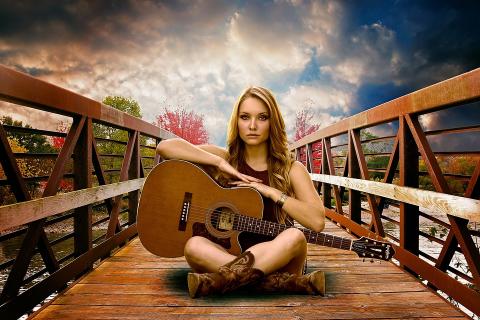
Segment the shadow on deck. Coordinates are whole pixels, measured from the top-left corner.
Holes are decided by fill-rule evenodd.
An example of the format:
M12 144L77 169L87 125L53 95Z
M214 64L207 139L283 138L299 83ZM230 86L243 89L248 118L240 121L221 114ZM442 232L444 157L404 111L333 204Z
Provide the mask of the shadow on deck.
M242 291L226 295L197 299L190 299L186 285L186 276L189 270L184 258L167 259L154 256L144 249L138 237L110 258L101 263L97 268L83 277L44 307L31 316L32 319L168 319L176 318L255 319L405 319L454 319L465 318L464 314L414 278L392 263L383 261L363 262L354 252L310 245L309 250L308 266L310 270L317 269L326 271L327 293L326 297L293 295L264 295ZM352 238L349 234L328 221L325 232L339 236Z

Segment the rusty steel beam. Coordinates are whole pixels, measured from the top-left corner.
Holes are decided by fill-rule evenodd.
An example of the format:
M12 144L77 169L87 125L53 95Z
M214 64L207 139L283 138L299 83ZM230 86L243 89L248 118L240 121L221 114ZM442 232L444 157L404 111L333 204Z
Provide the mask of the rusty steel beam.
M418 148L418 149L424 160L428 171L435 187L438 192L450 193L448 185L444 177L432 150L417 118L413 116L406 114L404 118L408 126Z
M93 130L91 117L86 120L74 149L74 190L86 189L92 187L92 148ZM91 204L74 209L74 255L77 257L91 249L93 244L92 241L92 205Z
M359 165L359 169L361 174L361 178L365 180L369 180L369 175L367 166L360 140L360 135L359 131L351 131L351 135L352 143L354 147L356 158ZM381 221L380 215L375 197L371 194L367 192L367 200L369 204L371 212L371 217L372 223L375 228L377 234L383 237L385 236L383 225Z
M382 182L386 183L390 183L392 182L395 175L397 166L399 161L399 135L397 134L389 160L384 177ZM385 202L385 198L381 197L380 196L377 202L377 203L379 210L379 214L382 215L384 207Z
M331 142L329 138L327 138L322 140L323 149L323 153L325 154L326 169L327 168L330 175L335 175L335 169L331 153ZM334 185L333 186L334 194L336 205L336 209L338 213L343 215L342 200L341 194L338 186Z
M139 131L150 137L166 139L171 138L176 136L152 124L109 106L83 96L66 89L60 87L6 67L0 64L0 99L22 105L28 106L47 111L70 116L83 116L91 118L97 122L105 124L121 129L127 129Z
M10 184L13 192L17 201L26 201L31 199L31 197L26 186L26 184L22 176L19 168L16 161L8 140L6 131L4 129L2 124L0 122L0 163L5 173L7 180Z
M295 142L291 145L291 149L300 147L308 143L314 142L326 137L332 137L340 135L354 129L358 129L368 127L398 119L401 116L408 114L429 112L450 106L475 101L480 99L480 67L471 71L432 85L377 106L340 121L317 131Z
M407 268L439 288L449 296L476 314L480 314L480 293L466 286L444 272L424 261L420 259L416 256L403 248L396 245L392 244L395 250L394 258L401 262ZM348 217L341 215L331 209L326 208L326 217L348 229L353 234L360 237L363 236L382 241L386 240L364 228L360 225L348 219Z
M0 306L0 313L3 319L15 319L19 318L28 311L34 308L39 302L44 300L56 291L63 289L65 284L76 277L79 276L87 270L87 266L91 265L100 258L111 252L115 247L120 246L137 234L136 224L135 224L99 244L90 250L66 265L47 278L40 282L35 284L20 294L14 299L8 301Z
M480 182L479 184L480 178L479 180L480 174L480 159L479 159L475 168L474 172L471 177L468 185L465 192L465 197L478 199L480 196Z
M122 165L119 181L121 182L127 180L128 180L128 174L132 159L135 146L138 139L138 131L134 131L133 134L129 134L129 139L128 141L124 159ZM115 198L113 207L110 213L110 217L108 227L106 234L106 238L112 237L115 233L115 231L119 231L120 227L118 217L122 199L123 195L120 195Z
M128 170L128 179L135 179L140 178L141 174L141 170L143 170L141 164L140 141L140 134L136 133L136 137L134 137L134 146L132 152L132 157L130 166ZM140 192L137 190L128 194L129 204L128 224L131 225L136 221L136 211L138 207L140 195Z
M347 154L343 168L342 176L344 177L348 177L348 166L349 168L348 161L348 156ZM343 195L345 191L345 189L344 187L340 187L339 189L340 193L340 198L343 199Z
M321 158L322 160L320 173L325 174L333 174L329 167L327 157L327 153L325 149L327 145L326 139L322 139L322 143ZM322 183L318 185L320 186L322 190L322 197L323 203L325 207L331 208L331 189L332 191L331 185L324 183Z
M313 161L312 148L312 144L307 144L306 147L306 167L308 172L313 173Z
M437 261L436 266L440 268L447 268L453 256L452 252L454 251L458 242L472 274L475 284L480 286L480 254L474 243L467 226L468 222L467 220L449 215L447 216L451 226L447 238ZM450 193L448 185L443 175L436 159L420 126L418 119L405 115L405 119L409 127L421 154L422 154L435 187L439 192ZM454 237L449 234L454 232Z
M360 167L357 157L355 155L355 149L353 139L353 131L349 129L348 138L348 177L353 178L361 178ZM349 204L349 213L350 219L357 223L361 224L361 195L359 191L351 189L348 190Z
M92 137L92 162L95 174L97 178L99 185L105 185L106 183L105 175L102 166L101 168L100 156L96 145L96 141L95 137ZM113 206L113 201L111 198L105 200L108 211L112 211L111 210Z
M417 146L411 133L404 117L403 116L399 118L399 142L400 184L402 186L417 188L419 183L418 176L419 163ZM401 202L399 206L400 208L400 246L418 256L419 252L419 207L407 203Z
M32 257L34 249L37 245L47 268L51 272L55 271L60 267L57 261L43 229L45 218L29 224L26 235L22 242L21 246L3 289L0 301L5 301L17 295L20 289L24 277L28 269L29 263ZM75 118L71 127L68 133L64 144L57 159L42 196L43 197L51 196L57 193L58 184L63 176L64 169L66 162L72 155L74 149L86 120L86 116L79 118Z

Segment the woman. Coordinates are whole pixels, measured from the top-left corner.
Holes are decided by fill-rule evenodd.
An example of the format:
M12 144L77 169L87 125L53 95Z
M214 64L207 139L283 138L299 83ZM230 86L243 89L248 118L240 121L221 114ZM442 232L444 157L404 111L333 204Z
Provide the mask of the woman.
M164 158L180 159L216 167L219 173L229 177L231 186L247 186L257 189L264 199L264 219L281 223L289 223L292 219L309 229L319 232L324 229L324 207L305 167L299 162L292 159L288 149L284 122L275 99L270 91L261 87L249 87L239 98L233 110L228 129L227 150L213 145L195 146L182 139L163 140L157 147L157 152ZM248 248L242 255L236 257L227 252L224 248L204 237L194 235L185 245L185 257L194 272L187 275L190 297L196 297L214 293L231 291L238 287L253 283L258 290L273 292L290 292L316 294L324 294L324 273L319 271L302 276L307 252L307 244L303 233L295 228L288 228L273 239L248 234L243 241L242 248Z

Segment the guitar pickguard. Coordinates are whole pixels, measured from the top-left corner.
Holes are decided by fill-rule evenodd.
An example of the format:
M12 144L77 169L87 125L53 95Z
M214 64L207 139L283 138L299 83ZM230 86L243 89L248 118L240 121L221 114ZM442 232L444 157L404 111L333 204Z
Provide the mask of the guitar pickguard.
M201 236L206 238L228 250L229 249L231 249L232 245L231 246L230 238L222 238L224 239L217 238L211 235L203 223L202 223L197 222L192 225L192 236Z

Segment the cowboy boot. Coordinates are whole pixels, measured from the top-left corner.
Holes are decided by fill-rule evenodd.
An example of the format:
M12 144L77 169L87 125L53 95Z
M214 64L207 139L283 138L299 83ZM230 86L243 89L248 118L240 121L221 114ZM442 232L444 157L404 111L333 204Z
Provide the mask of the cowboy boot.
M259 283L255 285L255 290L262 292L289 293L319 295L325 296L325 274L321 271L316 271L309 274L301 276L287 272L275 272L263 278Z
M214 273L189 273L187 278L190 298L194 298L214 293L224 293L232 291L239 287L243 286L256 281L263 277L264 273L258 269L252 268L254 261L254 256L248 251L247 251L227 264L219 268L218 272Z

